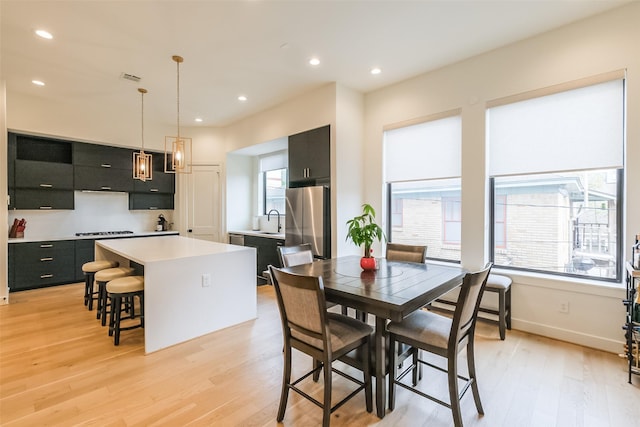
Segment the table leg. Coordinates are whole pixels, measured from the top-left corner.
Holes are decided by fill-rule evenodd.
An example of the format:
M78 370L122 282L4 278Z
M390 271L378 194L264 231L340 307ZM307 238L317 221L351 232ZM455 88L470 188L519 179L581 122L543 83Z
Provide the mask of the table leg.
M376 316L375 335L376 361L375 369L376 387L376 400L377 414L379 418L383 418L385 416L386 404L386 375L385 371L386 357L386 319L381 317Z

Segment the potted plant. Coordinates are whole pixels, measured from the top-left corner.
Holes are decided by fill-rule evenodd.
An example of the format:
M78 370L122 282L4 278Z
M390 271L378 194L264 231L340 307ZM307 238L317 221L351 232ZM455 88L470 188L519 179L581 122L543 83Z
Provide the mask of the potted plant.
M368 204L362 204L363 211L362 214L347 221L348 231L346 239L351 241L358 246L364 246L364 254L361 260L361 267L365 270L372 270L376 268L376 263L375 258L371 257L371 249L374 239L380 241L385 237L382 229L375 221L375 210Z

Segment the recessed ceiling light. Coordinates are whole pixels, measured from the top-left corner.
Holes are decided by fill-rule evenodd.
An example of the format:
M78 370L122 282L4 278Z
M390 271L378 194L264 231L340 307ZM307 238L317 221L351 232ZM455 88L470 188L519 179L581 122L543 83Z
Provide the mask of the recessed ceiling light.
M237 99L240 101L245 102L243 101L247 101L247 97L243 95L239 95Z
M370 72L372 75L376 75L380 74L382 70L378 67L373 67L375 68L372 68Z
M309 60L309 64L313 66L316 66L320 64L320 60L319 59L314 57Z
M39 80L32 80L32 82L34 85L41 86L45 86L45 83Z
M43 30L36 30L35 33L40 37L46 39L51 39L53 38L52 34L47 31Z
M203 120L202 118L198 117L196 117L195 120L195 122L202 122Z

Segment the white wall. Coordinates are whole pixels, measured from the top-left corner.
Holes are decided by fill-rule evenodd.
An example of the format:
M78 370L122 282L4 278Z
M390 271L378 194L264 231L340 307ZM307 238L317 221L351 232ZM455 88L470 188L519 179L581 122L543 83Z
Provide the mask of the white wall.
M483 265L488 257L488 235L485 125L485 103L490 100L620 69L627 68L627 185L625 215L626 257L632 236L640 230L640 194L635 183L640 182L640 121L633 118L640 117L640 52L637 47L640 36L640 3L633 3L621 8L461 62L365 95L365 139L367 148L363 154L368 170L365 186L365 199L379 209L383 206L382 178L382 128L386 125L461 107L463 121L462 144L462 237L462 265L473 270ZM514 278L513 293L513 327L614 352L622 351L624 310L621 303L624 293L623 285L614 286L520 274L509 274ZM570 311L567 315L557 311L561 302L569 302Z

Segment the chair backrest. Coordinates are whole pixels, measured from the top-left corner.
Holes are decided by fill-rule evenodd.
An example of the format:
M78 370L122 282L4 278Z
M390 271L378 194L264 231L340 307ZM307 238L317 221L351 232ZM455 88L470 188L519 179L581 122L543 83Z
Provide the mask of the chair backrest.
M278 252L281 263L283 267L291 267L299 265L311 263L314 261L312 249L310 244L307 243L293 246L278 246Z
M426 258L427 246L411 245L392 243L388 242L386 248L386 260L420 263L424 263Z
M455 344L454 341L458 343L473 334L477 317L478 311L488 276L493 263L488 263L482 270L466 274L463 280L457 302L455 311L453 317L453 321L451 333L449 339L450 348Z
M323 282L321 277L308 276L290 273L281 270L269 265L275 289L282 322L285 344L291 340L294 347L296 341L308 345L314 345L321 350L328 348L329 344L327 322L326 305ZM319 344L316 340L320 340Z

